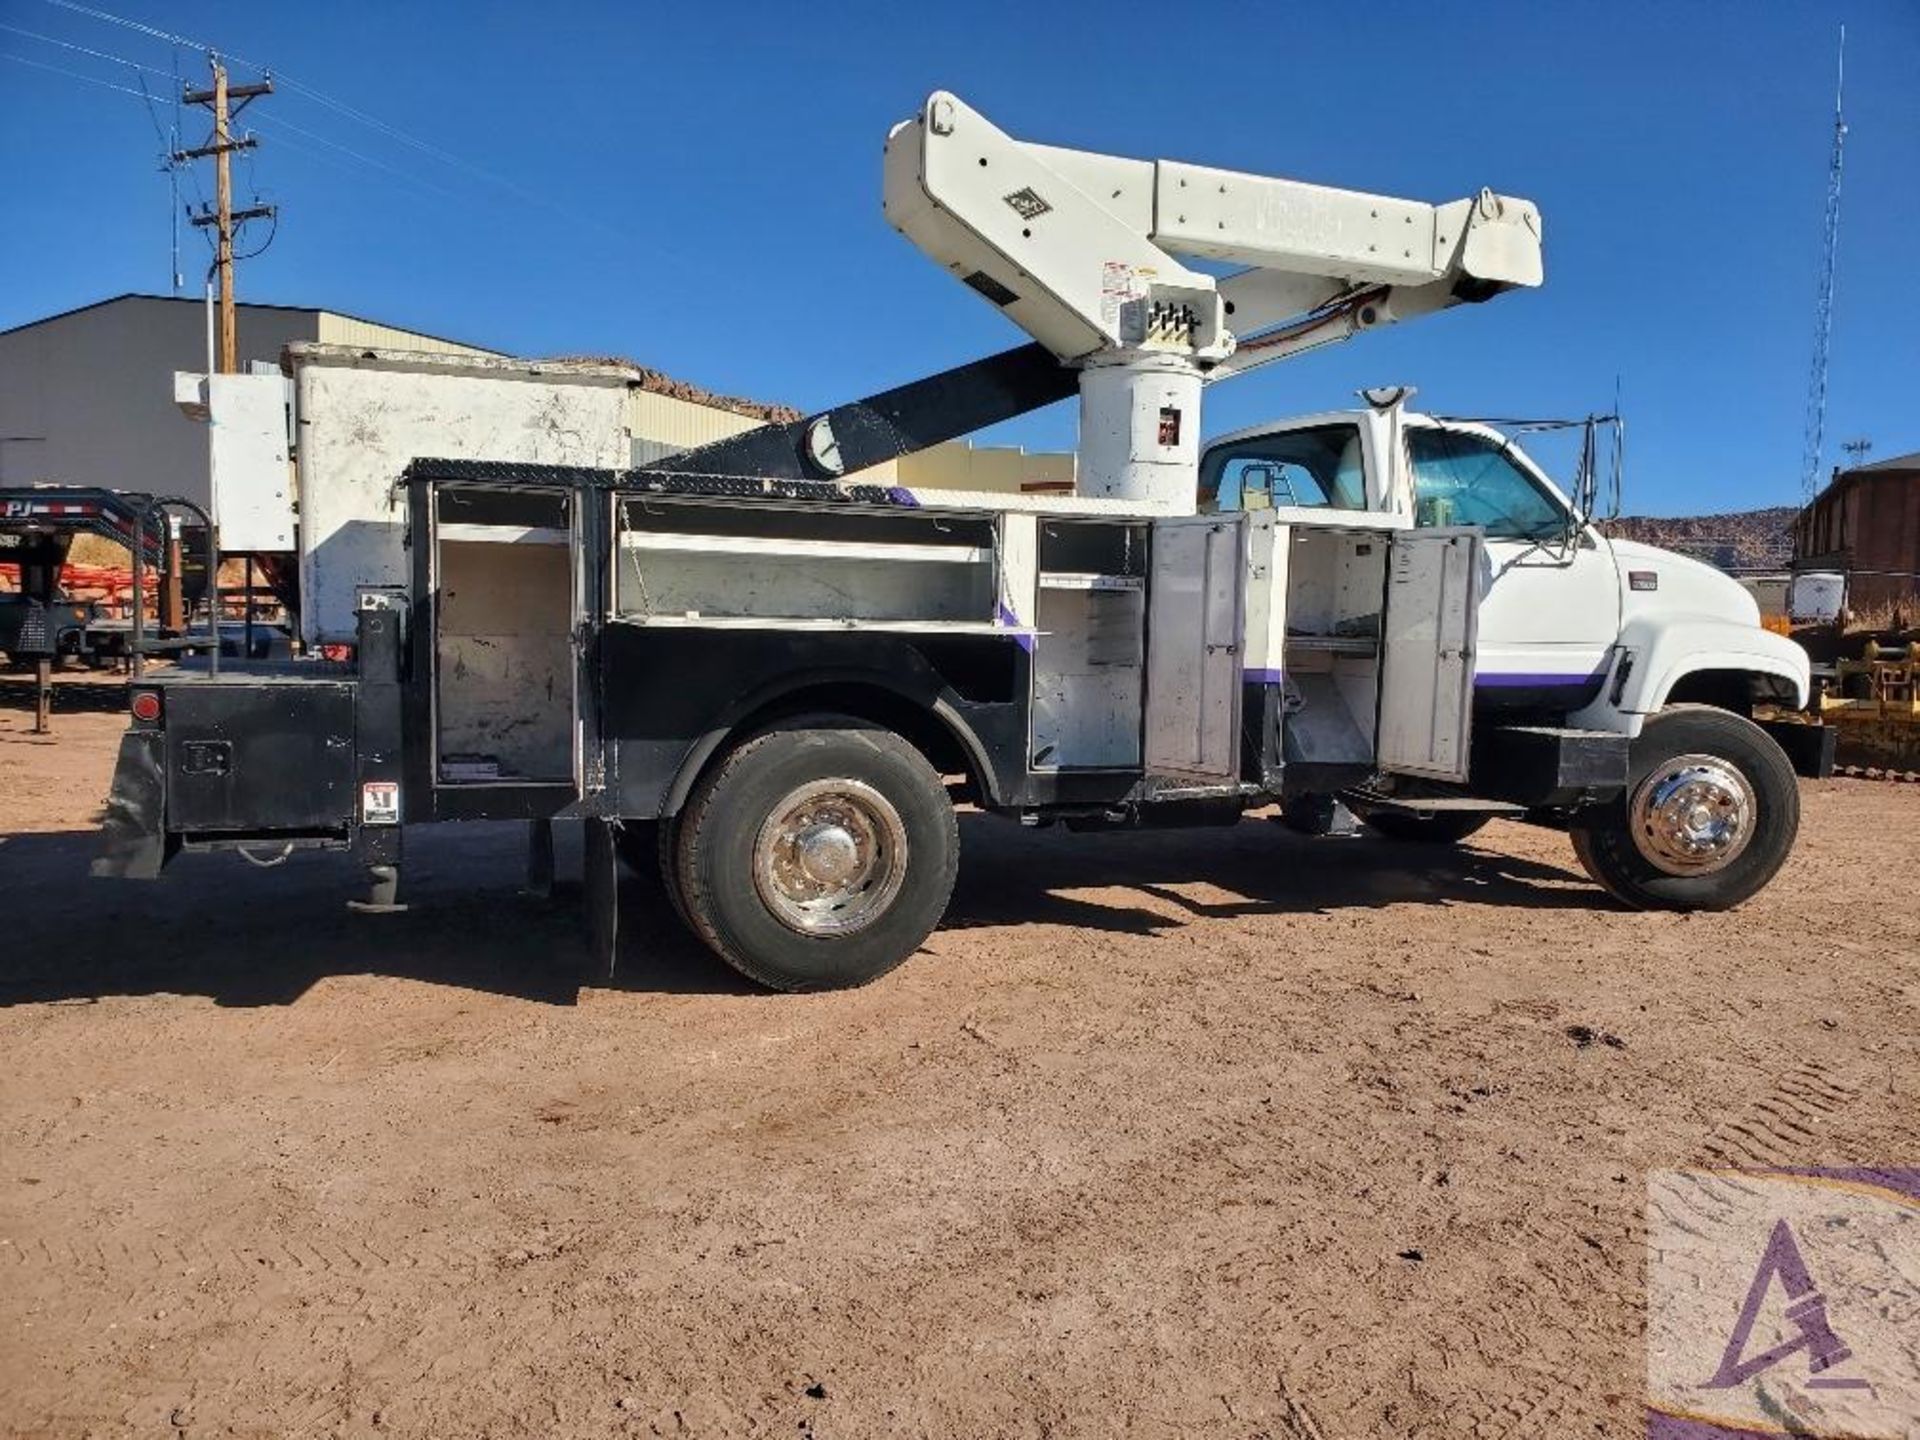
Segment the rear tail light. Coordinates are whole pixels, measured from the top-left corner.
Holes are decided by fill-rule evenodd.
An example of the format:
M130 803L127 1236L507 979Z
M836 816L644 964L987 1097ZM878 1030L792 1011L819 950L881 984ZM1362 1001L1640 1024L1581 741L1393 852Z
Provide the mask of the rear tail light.
M130 709L134 719L143 723L151 724L159 721L162 711L162 704L159 692L152 690L138 690L131 695Z

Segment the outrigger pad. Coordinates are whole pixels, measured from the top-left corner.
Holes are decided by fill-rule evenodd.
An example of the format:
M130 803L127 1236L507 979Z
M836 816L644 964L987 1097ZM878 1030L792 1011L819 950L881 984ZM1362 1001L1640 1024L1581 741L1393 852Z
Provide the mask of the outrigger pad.
M612 977L616 963L618 942L618 895L620 864L615 847L613 823L604 819L590 817L585 820L584 849L584 888L588 917L592 973Z

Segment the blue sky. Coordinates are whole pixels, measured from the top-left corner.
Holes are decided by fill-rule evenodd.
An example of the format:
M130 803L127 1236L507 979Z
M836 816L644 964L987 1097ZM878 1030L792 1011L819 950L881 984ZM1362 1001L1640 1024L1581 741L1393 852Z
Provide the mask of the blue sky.
M242 299L324 305L527 354L621 354L724 391L819 408L1019 342L1023 336L894 233L880 216L879 153L885 130L935 88L953 88L1020 137L1147 157L1164 156L1438 201L1490 187L1536 200L1545 214L1548 285L1307 356L1208 391L1208 432L1345 403L1358 385L1412 381L1426 406L1449 413L1545 415L1607 407L1618 374L1630 423L1627 510L1674 514L1792 502L1798 485L1838 23L1848 23L1848 151L1827 444L1865 435L1879 458L1920 448L1920 289L1911 278L1920 235L1920 13L1914 0L1813 3L1529 3L899 5L444 3L291 5L98 0L95 7L277 68L284 88L251 111L263 145L239 170L239 194L283 207L272 248L241 268ZM168 289L169 196L152 119L140 99L17 61L0 61L0 160L13 186L0 236L0 328L126 290ZM138 62L164 96L177 46L42 0L0 0L0 53L130 86L141 72L18 31ZM1040 449L1073 444L1071 403L995 432ZM205 268L204 240L184 232L190 289ZM198 79L204 58L179 49L181 71Z

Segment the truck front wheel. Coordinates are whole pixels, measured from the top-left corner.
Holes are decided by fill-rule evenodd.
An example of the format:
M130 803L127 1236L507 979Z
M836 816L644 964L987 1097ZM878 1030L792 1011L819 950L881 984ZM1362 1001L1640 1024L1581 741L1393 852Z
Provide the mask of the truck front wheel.
M920 946L945 912L958 869L957 821L940 776L920 752L895 733L848 716L808 716L766 730L733 749L701 780L672 830L678 896L694 931L727 962L761 984L784 991L824 990L862 985L895 968Z
M1792 766L1777 744L1748 719L1704 705L1676 705L1651 716L1631 748L1628 786L1619 799L1578 816L1571 831L1576 855L1591 877L1619 901L1638 909L1721 910L1740 904L1765 886L1783 865L1798 831L1799 795Z

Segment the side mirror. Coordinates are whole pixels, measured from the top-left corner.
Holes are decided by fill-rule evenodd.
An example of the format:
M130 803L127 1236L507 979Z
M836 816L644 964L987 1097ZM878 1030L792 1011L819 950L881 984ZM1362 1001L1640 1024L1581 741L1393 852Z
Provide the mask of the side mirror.
M1597 419L1590 415L1585 422L1573 501L1573 518L1576 532L1594 517L1598 498L1597 447Z

